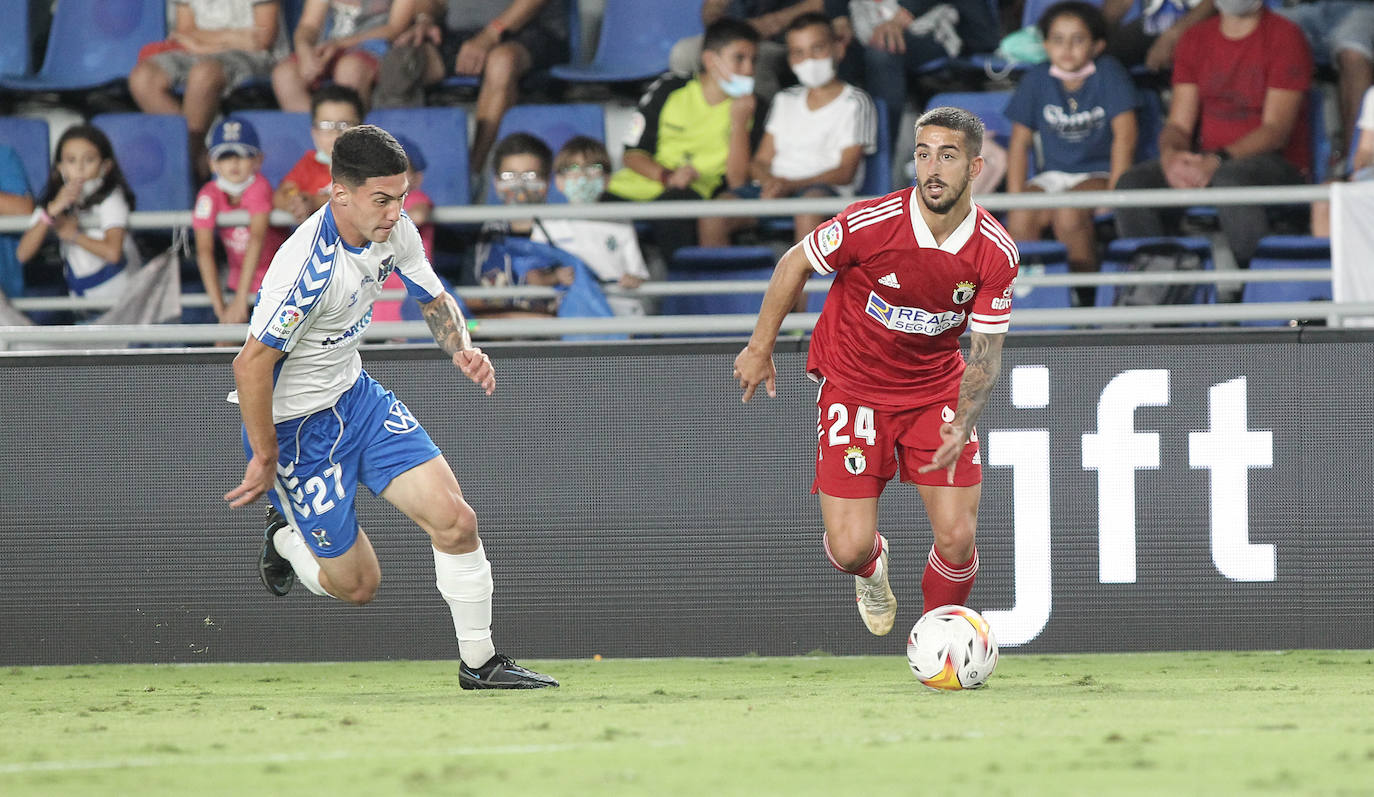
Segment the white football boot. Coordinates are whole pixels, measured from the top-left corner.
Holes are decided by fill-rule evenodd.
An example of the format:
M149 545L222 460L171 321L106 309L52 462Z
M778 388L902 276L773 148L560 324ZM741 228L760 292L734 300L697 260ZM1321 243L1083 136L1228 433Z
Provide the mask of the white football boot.
M885 538L880 535L882 550L879 560L880 578L877 583L868 583L862 578L855 576L856 600L859 612L870 633L880 636L885 635L892 629L897 611L897 602L889 582L888 564L889 560L888 544Z

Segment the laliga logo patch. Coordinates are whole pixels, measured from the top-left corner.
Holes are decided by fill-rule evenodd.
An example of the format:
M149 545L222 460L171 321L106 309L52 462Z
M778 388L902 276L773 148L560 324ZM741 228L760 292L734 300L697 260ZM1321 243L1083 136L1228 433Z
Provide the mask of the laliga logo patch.
M384 427L389 431L395 434L405 434L413 431L419 427L418 422L406 407L400 400L395 400L389 410L389 417L384 423Z
M288 335L293 328L300 322L305 315L300 309L292 305L286 305L280 312L272 324L269 330L274 336L281 337Z
M841 243L843 234L841 223L839 221L835 221L823 230L822 230L818 236L819 247L822 255L828 255L837 250Z
M968 302L973 298L976 288L976 284L971 282L961 281L957 283L952 296L953 301L957 304L964 304Z
M861 448L857 446L850 446L845 450L844 463L847 471L854 475L860 475L866 470L866 458Z

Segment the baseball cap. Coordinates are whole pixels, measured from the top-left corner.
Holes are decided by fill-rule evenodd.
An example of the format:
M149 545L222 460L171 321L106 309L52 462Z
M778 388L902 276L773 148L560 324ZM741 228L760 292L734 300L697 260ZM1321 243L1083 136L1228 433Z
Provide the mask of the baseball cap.
M212 131L208 148L210 159L214 160L229 155L238 155L244 157L253 157L261 153L257 134L252 124L242 119L226 118L219 122Z
M397 142L401 145L407 156L413 169L417 172L422 172L426 170L426 164L423 154L418 145L408 137L403 135L395 135Z

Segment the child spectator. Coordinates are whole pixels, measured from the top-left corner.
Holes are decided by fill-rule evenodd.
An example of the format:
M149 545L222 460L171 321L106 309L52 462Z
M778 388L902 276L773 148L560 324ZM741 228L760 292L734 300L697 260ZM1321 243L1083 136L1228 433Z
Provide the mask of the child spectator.
M434 226L430 221L434 207L434 201L421 190L426 163L423 154L418 145L403 134L394 136L405 151L409 161L407 173L409 187L403 205L403 210L419 230L427 260L433 261ZM379 300L373 304L373 321L403 321L402 306L406 300ZM393 270L383 285L385 290L406 290L398 272Z
M623 222L592 220L549 219L537 221L531 233L531 240L568 252L583 261L603 284L612 283L628 289L638 288L649 276L633 225ZM571 204L588 204L596 202L605 191L606 178L610 171L610 156L602 143L590 137L577 136L568 140L554 159L555 183ZM632 297L608 296L607 301L615 315L644 315L644 302Z
M704 33L701 71L691 78L670 73L657 80L642 99L625 143L624 167L613 174L607 188L612 197L632 201L703 199L713 197L724 188L736 189L748 183L752 156L763 135L763 108L753 93L753 78L758 34L751 26L737 19L723 18L711 24ZM674 219L653 222L654 237L667 258L678 248L696 243L696 223L691 220Z
M0 216L19 216L32 214L35 206L21 159L12 147L0 143ZM23 295L24 283L22 265L15 255L19 237L11 235L0 235L0 289L5 297L16 298Z
M1114 58L1102 54L1106 44L1107 25L1099 8L1081 0L1068 0L1050 6L1037 22L1050 60L1027 71L1007 106L1006 115L1013 123L1006 180L1007 192L1059 192L1113 189L1119 177L1133 164L1138 137L1136 116L1137 94L1129 75ZM1099 269L1092 208L1061 208L1009 211L1006 228L1016 241L1038 241L1045 227L1052 227L1055 237L1067 247L1070 270L1081 273ZM1043 166L1035 177L1028 179L1036 132L1040 137ZM1075 289L1080 304L1092 304L1093 287Z
M332 179L330 169L331 155L334 142L343 131L360 124L365 113L363 101L355 90L341 86L328 86L314 92L311 103L312 127L311 134L315 149L306 152L283 179L273 195L273 207L292 213L298 225L327 202Z
M1374 180L1374 87L1366 90L1362 98L1360 114L1355 127L1356 133L1350 174L1344 179L1351 182L1361 182ZM1331 237L1330 201L1318 201L1311 205L1311 232L1314 237Z
M218 112L222 98L246 83L269 78L274 64L289 51L285 31L280 24L281 10L278 0L171 0L176 16L168 41L146 48L129 76L129 89L139 108L146 113L183 114L187 120L191 163L198 179L207 179L209 172L204 156L205 137Z
M56 158L32 216L30 228L21 237L16 254L21 263L29 261L38 251L50 232L56 234L64 264L64 273L71 296L119 299L128 284L128 270L138 266L138 256L127 233L128 217L134 206L134 197L115 159L109 139L97 127L82 124L68 128L58 140Z
M474 312L491 317L608 316L613 314L602 293L596 276L582 260L569 252L530 239L534 220L517 220L510 222L489 222L483 226L475 256L477 278L482 285L496 287L521 285L558 287L561 295L552 300L473 301L469 303ZM527 133L514 133L499 142L494 151L495 164L494 189L503 204L543 204L547 198L548 180L552 165L552 153L543 141Z
M272 73L272 85L279 105L283 111L303 112L311 108L310 92L326 81L354 89L367 105L377 76L380 61L395 38L409 29L416 15L416 0L307 0L293 36L294 52L277 64Z
M210 164L215 177L199 191L194 208L192 224L195 234L197 262L204 287L217 319L222 323L246 323L249 316L249 297L256 293L275 252L284 239L279 230L268 227L272 208L272 190L268 179L260 174L262 155L256 130L246 121L228 118L216 125L208 146ZM244 210L251 215L247 226L218 227L219 238L223 245L227 262L227 278L220 273L215 255L216 220L221 212ZM225 284L232 290L232 298L226 301L224 291Z
M718 194L719 198L774 198L838 196L852 197L864 179L863 157L876 151L876 110L868 93L836 78L836 63L843 53L828 18L820 13L802 15L793 21L786 33L788 63L802 85L780 91L770 108L764 135L750 168L754 183ZM702 218L698 226L702 246L728 246L730 232L758 224L755 218ZM827 218L819 214L800 214L794 217L794 241L799 241Z

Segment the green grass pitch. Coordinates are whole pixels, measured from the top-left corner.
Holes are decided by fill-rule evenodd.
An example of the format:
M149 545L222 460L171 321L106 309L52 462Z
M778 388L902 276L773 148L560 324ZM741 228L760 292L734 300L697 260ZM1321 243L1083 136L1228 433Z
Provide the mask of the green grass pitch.
M931 693L914 681L902 656L566 661L528 662L562 679L562 689L518 693L460 692L452 662L24 667L0 669L0 795L286 794L585 795L1089 795L1374 794L1374 653L1301 651L1228 653L1206 652L1055 656L1005 655L985 690L950 694Z

